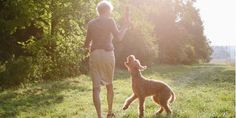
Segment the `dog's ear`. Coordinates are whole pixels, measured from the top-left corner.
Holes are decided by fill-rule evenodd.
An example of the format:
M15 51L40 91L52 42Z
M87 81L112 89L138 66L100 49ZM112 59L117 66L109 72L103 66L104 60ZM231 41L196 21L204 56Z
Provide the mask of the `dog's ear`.
M124 62L125 67L129 70L127 71L130 71L130 67L129 67L127 62Z
M141 71L145 70L147 67L148 66L142 66L139 60L136 60L137 64L136 62L136 67Z
M126 62L124 62L124 64L127 68L128 67L128 63Z

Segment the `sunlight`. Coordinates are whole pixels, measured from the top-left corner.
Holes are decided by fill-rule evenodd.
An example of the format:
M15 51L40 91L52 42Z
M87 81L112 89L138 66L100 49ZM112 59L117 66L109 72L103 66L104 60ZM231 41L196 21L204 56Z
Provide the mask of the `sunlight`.
M197 8L199 8L201 17L202 17L204 23L205 29L205 33L212 43L211 45L236 45L236 1L234 0L223 0L225 1L219 0L214 0L216 1L208 0L197 0L196 5Z

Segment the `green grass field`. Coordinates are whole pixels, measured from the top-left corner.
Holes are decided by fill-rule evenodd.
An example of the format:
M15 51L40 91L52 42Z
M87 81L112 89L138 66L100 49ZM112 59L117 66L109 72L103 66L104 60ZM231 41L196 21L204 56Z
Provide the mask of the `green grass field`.
M161 80L169 84L173 89L177 97L175 102L171 106L173 111L172 118L235 118L235 71L234 67L223 65L204 64L204 65L183 66L183 65L176 66L162 65L149 68L142 73L146 78ZM42 82L28 85L15 89L9 89L0 92L0 118L16 117L23 118L31 117L62 118L96 118L95 109L92 102L92 88L90 78L87 76L83 75L76 78L70 78L62 80ZM115 98L114 101L114 111L117 117L118 118L137 118L138 114L137 101L132 104L128 110L124 111L121 110L124 101L131 93L130 74L126 71L117 70L115 74L114 83ZM145 102L146 109L145 110L145 118L155 118L154 112L159 108L152 101L150 97L148 97ZM102 103L103 114L106 115L107 108L106 95L106 91L104 87L102 87L101 97ZM165 117L165 113L159 116L160 117Z

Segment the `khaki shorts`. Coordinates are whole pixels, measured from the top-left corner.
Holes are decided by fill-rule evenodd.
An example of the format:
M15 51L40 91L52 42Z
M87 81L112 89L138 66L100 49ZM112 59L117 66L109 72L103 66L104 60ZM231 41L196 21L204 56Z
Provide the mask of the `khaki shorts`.
M89 67L91 79L92 79L93 87L100 87L102 85L107 85L112 84L113 77L114 73L115 63L115 59L114 52L112 51L107 51L100 49L96 49L98 50L94 50L90 55L89 62Z

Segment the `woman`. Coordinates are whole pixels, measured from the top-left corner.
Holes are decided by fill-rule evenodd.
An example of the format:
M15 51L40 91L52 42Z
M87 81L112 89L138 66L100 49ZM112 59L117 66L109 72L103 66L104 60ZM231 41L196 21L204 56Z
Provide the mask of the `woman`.
M90 70L91 77L93 85L93 100L97 113L98 118L102 118L101 110L100 95L100 87L101 85L105 85L107 90L108 112L107 117L110 118L114 117L114 114L112 113L113 95L114 95L113 90L113 85L112 83L115 65L114 47L112 43L113 36L117 40L121 41L123 38L128 28L128 20L125 20L124 26L119 31L115 22L112 18L111 15L113 8L112 4L110 2L106 1L103 0L97 4L97 8L98 17L90 21L88 24L87 34L85 43L85 47L90 50L89 66Z

